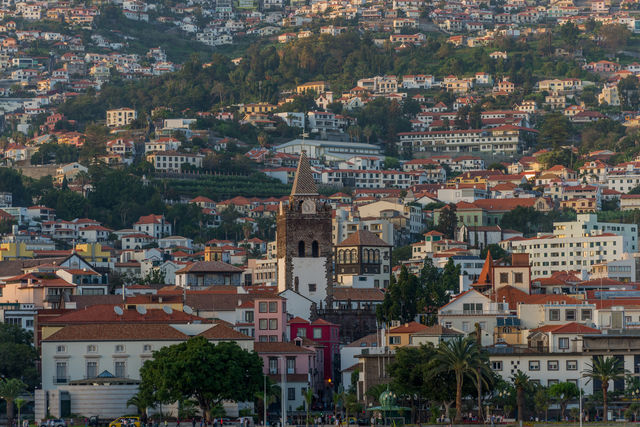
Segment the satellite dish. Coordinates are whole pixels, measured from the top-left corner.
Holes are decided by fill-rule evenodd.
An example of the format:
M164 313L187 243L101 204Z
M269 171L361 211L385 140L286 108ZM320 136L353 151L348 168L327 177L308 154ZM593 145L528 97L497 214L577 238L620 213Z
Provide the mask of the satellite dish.
M124 312L123 313L123 309L119 306L114 306L114 311L118 316L122 316Z
M171 307L165 305L162 309L163 309L163 310L166 314L171 315L173 311Z
M146 307L142 306L138 305L140 306L136 306L136 311L141 315L145 315L147 312Z
M190 315L193 314L193 310L190 306L186 305L183 306L183 311L188 314Z

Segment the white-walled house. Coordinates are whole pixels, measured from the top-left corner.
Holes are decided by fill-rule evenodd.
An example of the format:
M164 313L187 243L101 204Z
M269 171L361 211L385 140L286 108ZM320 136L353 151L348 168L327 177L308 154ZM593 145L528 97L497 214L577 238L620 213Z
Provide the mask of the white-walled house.
M46 337L41 341L42 359L42 388L36 391L36 420L44 419L48 412L53 417L67 416L71 413L86 417L97 415L101 418L113 418L135 410L127 407L126 401L137 392L137 385L140 378L139 371L145 361L152 359L153 352L163 347L183 342L194 336L202 336L213 342L233 341L247 351L253 351L253 339L222 324L209 323L189 324L113 323L92 323L68 325ZM65 414L63 400L70 400L69 413Z

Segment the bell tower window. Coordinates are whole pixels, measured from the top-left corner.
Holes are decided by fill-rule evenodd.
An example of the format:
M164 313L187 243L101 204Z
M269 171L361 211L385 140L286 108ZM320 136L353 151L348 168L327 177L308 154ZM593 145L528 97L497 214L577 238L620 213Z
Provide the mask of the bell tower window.
M317 240L314 240L312 243L312 257L318 257L319 255L319 246Z
M298 244L298 256L301 257L305 257L305 245L304 241L300 240Z

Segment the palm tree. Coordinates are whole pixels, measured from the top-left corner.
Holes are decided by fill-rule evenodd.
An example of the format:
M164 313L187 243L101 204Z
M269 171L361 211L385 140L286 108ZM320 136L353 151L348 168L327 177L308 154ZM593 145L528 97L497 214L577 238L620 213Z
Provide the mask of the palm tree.
M524 394L525 390L529 385L529 377L525 373L518 369L516 373L511 377L511 381L516 389L517 398L518 418L519 422L524 420Z
M473 373L475 369L475 365L474 361L479 358L479 350L475 341L468 337L465 338L457 337L451 340L441 342L438 347L434 361L434 372L453 371L456 379L456 413L454 422L459 423L462 419L462 390L464 382L464 377Z
M492 379L492 373L489 367L489 358L487 352L482 350L481 338L482 340L480 324L476 322L475 327L475 339L478 352L478 357L473 360L475 371L474 381L476 386L477 398L478 414L477 412L479 422L484 420L482 408L483 404L482 399L482 392L483 386L489 389L489 383L488 379Z
M313 391L314 390L309 387L304 391L303 395L305 403L306 411L306 426L308 427L309 423L309 415L310 409L313 399L313 395L314 395Z
M332 396L332 399L334 407L334 417L338 418L337 417L338 413L338 409L342 400L343 396L343 394L338 392L334 392Z
M577 386L573 383L565 382L560 383L556 383L549 387L549 394L555 398L558 402L560 406L561 410L561 419L564 420L566 408L568 403L578 397L580 392Z
M148 397L139 391L135 394L127 401L127 406L135 406L139 414L144 417L146 416L148 406L149 407L154 407L154 403L151 398Z
M26 400L22 398L16 398L14 402L15 407L18 409L18 425L20 425L21 421L21 410L22 408L26 402Z
M603 420L608 421L607 393L609 386L609 382L623 378L625 371L623 366L621 360L613 357L604 358L603 356L598 356L593 359L592 364L588 364L587 370L585 371L584 375L592 380L596 380L601 381L601 386L603 398Z
M0 399L6 400L7 407L7 411L8 425L12 425L14 414L14 402L27 388L26 384L19 379L13 378L11 379L0 380Z

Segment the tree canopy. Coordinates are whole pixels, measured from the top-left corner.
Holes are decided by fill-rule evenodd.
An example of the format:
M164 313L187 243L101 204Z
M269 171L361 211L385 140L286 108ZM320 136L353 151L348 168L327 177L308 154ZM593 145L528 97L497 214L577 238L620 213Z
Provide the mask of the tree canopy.
M244 350L234 342L211 343L203 337L196 337L182 343L165 347L155 352L153 360L146 361L140 371L141 379L140 390L143 396L151 396L151 400L157 402L172 402L192 398L196 400L204 414L209 414L211 410L224 400L243 401L251 400L263 383L262 360L256 353Z

